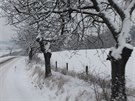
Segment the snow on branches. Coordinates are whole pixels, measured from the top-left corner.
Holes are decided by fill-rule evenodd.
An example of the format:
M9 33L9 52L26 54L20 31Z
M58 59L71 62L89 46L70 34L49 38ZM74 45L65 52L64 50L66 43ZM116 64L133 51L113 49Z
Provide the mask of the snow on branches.
M133 46L130 44L132 40L130 33L131 25L131 16L133 9L135 5L135 1L132 1L128 2L128 5L126 5L126 6L123 11L123 8L120 8L124 15L124 19L123 17L122 22L120 33L117 35L117 45L115 47L111 48L109 56L110 55L114 60L118 60L122 58L122 55L121 57L124 48L126 48L132 50L133 50Z

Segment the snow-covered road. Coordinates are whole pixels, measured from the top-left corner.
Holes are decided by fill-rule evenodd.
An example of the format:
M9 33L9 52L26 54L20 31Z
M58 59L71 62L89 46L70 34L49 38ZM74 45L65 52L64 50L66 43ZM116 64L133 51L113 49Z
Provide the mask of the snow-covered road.
M11 61L6 62L6 64L4 63L5 64L0 64L0 101L43 101L43 100L45 101L45 99L41 99L43 98L38 94L37 93L34 89L34 88L31 83L25 71L23 63L24 65L25 63L25 59L23 58L16 58Z

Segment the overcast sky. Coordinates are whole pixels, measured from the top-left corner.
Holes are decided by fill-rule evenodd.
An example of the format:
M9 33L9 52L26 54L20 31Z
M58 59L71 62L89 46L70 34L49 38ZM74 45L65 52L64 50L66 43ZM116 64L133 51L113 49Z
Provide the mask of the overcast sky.
M6 25L6 19L2 18L0 18L0 41L7 41L11 39L11 36L12 38L14 33L16 33L12 30L13 28L13 27L9 25Z

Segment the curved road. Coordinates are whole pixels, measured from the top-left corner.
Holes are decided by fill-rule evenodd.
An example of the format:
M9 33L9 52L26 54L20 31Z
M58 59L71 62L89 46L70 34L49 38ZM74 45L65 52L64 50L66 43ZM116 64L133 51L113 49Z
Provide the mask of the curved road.
M13 58L1 63L0 66L0 101L43 101L43 100L45 101L45 99L41 99L42 97L38 94L37 93L34 88L30 82L30 81L26 74L25 67L24 69L25 59L23 58Z

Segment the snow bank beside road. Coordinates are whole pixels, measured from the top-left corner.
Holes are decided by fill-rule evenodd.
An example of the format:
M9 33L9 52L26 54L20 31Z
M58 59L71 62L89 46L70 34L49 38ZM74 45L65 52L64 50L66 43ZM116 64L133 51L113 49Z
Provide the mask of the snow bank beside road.
M0 101L44 101L44 99L37 93L36 92L34 89L34 88L31 83L29 77L27 75L25 68L26 64L25 66L25 58L19 58L15 59L7 63L0 68Z
M53 74L51 77L44 79L44 69L43 71L44 65L42 68L41 65L33 64L35 65L29 66L31 68L28 68L30 76L31 77L33 82L33 87L34 85L36 90L37 89L40 95L41 94L45 99L45 101L93 101L97 100L95 98L94 87L93 85L76 78L70 77L72 76L63 75L57 72L52 71L52 75Z

